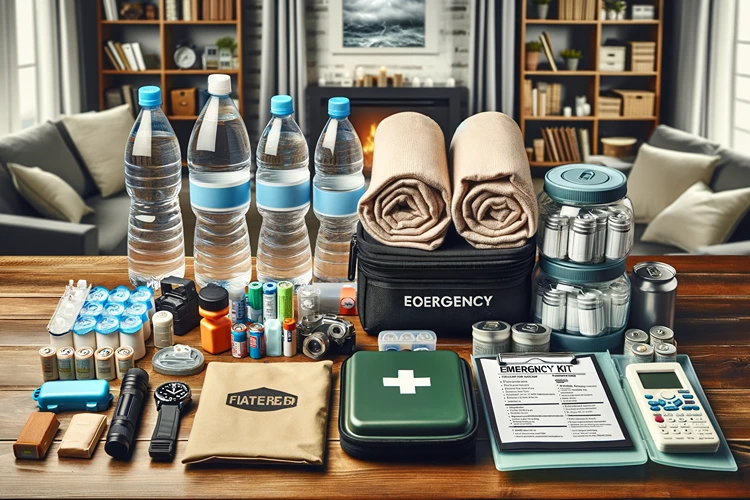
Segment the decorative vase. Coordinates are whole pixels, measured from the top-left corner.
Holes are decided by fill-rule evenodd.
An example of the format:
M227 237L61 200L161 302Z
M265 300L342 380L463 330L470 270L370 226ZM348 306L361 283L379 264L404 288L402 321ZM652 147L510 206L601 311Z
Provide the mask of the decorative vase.
M537 7L537 11L538 19L542 19L542 20L546 19L548 15L549 5L550 4L538 4Z
M572 71L576 71L578 67L580 59L574 58L567 58L565 59L568 70Z
M613 10L609 10L608 12L607 10L607 19L612 21L617 20L617 12Z
M625 20L625 12L624 10L617 13L616 18L618 20Z
M526 71L534 71L537 69L539 62L539 52L534 52L526 51Z

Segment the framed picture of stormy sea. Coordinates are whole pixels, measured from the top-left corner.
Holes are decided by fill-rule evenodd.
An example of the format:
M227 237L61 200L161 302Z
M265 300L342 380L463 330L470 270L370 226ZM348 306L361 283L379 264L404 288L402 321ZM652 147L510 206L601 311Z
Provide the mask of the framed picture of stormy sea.
M330 0L329 4L331 52L341 54L429 54L438 52L439 12L442 2L433 0Z

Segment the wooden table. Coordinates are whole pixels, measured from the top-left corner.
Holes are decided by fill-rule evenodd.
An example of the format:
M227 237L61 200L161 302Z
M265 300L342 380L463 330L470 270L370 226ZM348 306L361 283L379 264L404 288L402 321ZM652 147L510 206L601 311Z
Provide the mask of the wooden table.
M180 463L192 425L195 408L182 421L176 461L172 463L151 463L146 449L156 418L155 404L146 405L133 459L126 463L114 461L99 447L92 460L58 459L57 448L72 415L60 414L61 428L45 461L15 460L11 448L29 414L36 410L30 392L42 382L37 350L48 343L46 324L68 279L81 279L110 288L128 282L125 257L54 258L34 257L0 257L0 497L227 498L256 497L501 497L588 498L665 497L750 497L750 259L743 257L682 257L659 257L680 272L675 330L681 352L689 354L741 470L735 473L716 473L665 467L651 463L634 467L594 469L564 469L502 473L495 470L484 425L473 458L447 463L378 463L351 459L340 448L337 430L339 382L335 381L328 435L328 465L316 468L294 467L217 467L187 468ZM440 347L454 350L468 360L471 346L467 338L440 338ZM152 372L150 362L153 346L138 365L151 373L151 388L170 378ZM186 378L199 402L204 374ZM376 349L377 339L358 333L358 344L364 349ZM179 340L197 346L200 342L196 330ZM233 361L230 353L207 357L207 361ZM334 373L338 375L341 359L335 360ZM112 384L113 393L118 397L118 380ZM188 272L192 276L192 260L188 259ZM629 265L643 259L630 258ZM301 354L293 361L306 361Z

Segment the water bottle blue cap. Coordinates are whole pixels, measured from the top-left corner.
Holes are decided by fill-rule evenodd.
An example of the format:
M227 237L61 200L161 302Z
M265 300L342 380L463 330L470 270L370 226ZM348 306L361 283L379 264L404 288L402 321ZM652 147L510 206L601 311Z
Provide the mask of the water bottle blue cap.
M83 335L87 334L92 331L93 331L98 321L93 317L84 317L75 322L73 329L74 334Z
M139 105L144 106L156 106L161 105L162 101L161 94L161 89L157 86L145 86L139 88L138 95Z
M130 298L131 292L127 287L121 285L112 290L109 295L109 302L118 302L123 303L127 302Z
M294 113L293 100L291 96L287 95L276 95L271 98L271 114L280 116L287 115Z
M273 282L267 282L269 283L264 283L263 288L263 293L266 294L275 294L277 291L277 284Z
M124 314L128 316L133 316L140 317L144 323L148 320L148 307L145 303L141 302L133 302L124 310Z
M84 304L78 316L85 317L96 317L100 316L104 308L104 304L100 302L89 301Z
M329 99L328 104L328 113L331 118L338 119L345 118L349 116L350 112L350 100L345 97L334 97Z
M146 286L139 286L131 293L130 298L131 303L142 302L148 302L150 303L153 298L153 293L152 289Z
M106 335L111 334L117 331L120 323L118 318L114 317L105 317L98 321L95 327L95 331L100 334L104 334Z
M108 302L105 306L103 312L102 310L102 315L105 316L118 317L123 315L125 310L123 303L117 302Z
M141 318L136 316L124 316L120 322L120 332L124 334L130 335L135 334L142 328L143 322Z

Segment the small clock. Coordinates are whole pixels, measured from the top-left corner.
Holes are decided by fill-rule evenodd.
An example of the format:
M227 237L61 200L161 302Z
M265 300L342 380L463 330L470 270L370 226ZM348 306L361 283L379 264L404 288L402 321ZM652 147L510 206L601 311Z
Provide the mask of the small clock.
M174 59L176 66L180 69L190 69L194 67L197 61L197 55L194 46L186 44L179 44L175 50L174 55Z
M191 401L191 391L188 385L182 382L168 382L159 386L156 390L154 394L157 403L166 404L179 404L184 406Z

